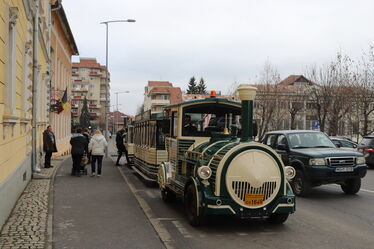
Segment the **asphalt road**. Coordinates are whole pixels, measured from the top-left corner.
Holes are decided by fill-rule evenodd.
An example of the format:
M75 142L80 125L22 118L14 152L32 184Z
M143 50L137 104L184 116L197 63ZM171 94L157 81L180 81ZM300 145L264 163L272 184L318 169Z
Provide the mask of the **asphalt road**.
M297 211L291 215L285 224L280 226L271 225L262 220L241 220L230 217L211 217L204 226L196 228L189 225L184 214L182 203L178 202L167 204L162 201L158 188L147 187L130 169L120 169L128 183L133 186L133 191L139 201L143 202L146 207L146 213L159 223L162 229L166 231L171 239L171 248L195 249L224 248L254 248L258 249L265 248L301 248L310 249L323 248L330 249L337 248L341 249L346 248L365 249L374 248L374 170L369 168L367 176L363 179L362 188L358 194L353 196L345 195L338 185L327 185L315 188L309 198L297 198Z

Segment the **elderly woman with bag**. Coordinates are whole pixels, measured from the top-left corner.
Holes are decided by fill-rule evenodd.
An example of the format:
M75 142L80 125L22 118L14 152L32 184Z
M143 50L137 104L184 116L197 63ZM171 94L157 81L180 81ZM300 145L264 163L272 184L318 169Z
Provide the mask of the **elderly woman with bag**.
M101 174L102 162L106 147L109 145L105 139L105 138L99 130L96 130L93 135L88 146L89 151L91 151L91 166L92 172L91 176L95 176L96 168L96 161L98 162L97 171L97 177L101 176Z

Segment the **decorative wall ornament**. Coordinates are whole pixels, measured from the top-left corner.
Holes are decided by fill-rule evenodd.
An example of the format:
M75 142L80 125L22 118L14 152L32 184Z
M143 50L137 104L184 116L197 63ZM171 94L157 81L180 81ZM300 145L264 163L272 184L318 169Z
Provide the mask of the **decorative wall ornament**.
M19 11L17 7L10 7L9 10L9 25L11 29L16 25L17 20L19 16Z

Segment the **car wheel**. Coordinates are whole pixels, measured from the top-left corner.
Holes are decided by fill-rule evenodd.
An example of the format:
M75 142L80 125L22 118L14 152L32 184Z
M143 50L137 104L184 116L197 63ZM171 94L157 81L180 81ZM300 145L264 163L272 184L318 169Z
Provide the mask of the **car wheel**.
M186 190L184 198L184 204L187 217L187 218L189 222L192 226L197 226L201 225L203 220L202 216L198 211L198 200L195 187L193 184L189 184Z
M291 183L292 188L295 195L305 197L309 195L311 191L311 185L308 179L307 180L304 174L301 170L296 170L296 174L294 178Z
M361 184L361 179L359 178L356 178L347 180L342 184L341 183L341 187L345 194L347 194L351 195L355 194L360 190Z
M273 213L275 214L271 214L271 216L267 218L267 221L272 224L282 224L287 220L289 215L287 212L287 214Z

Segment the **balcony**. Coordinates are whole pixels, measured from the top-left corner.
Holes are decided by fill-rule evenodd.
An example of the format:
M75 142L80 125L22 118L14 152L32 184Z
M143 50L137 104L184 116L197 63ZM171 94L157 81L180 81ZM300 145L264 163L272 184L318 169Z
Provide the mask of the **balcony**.
M89 108L94 109L101 108L101 105L97 104L89 104Z
M78 108L78 104L71 104L71 108Z
M170 100L168 99L169 100L154 99L152 101L151 99L151 104L154 105L166 105L170 104Z
M86 88L73 88L72 91L81 92L83 91L86 92L89 90Z
M73 96L74 99L83 99L85 97L83 96Z
M89 71L89 75L92 76L100 76L103 74L100 72L91 71L90 73Z

